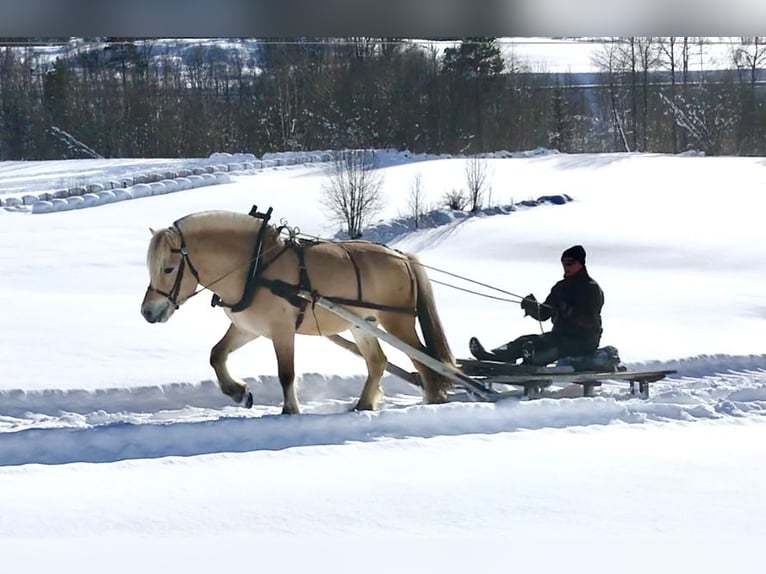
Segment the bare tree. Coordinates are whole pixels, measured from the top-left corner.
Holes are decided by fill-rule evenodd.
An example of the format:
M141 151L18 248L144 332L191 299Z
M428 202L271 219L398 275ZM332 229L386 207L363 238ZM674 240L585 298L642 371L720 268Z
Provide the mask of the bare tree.
M748 79L754 91L758 77L758 70L766 66L766 37L740 37L740 45L733 49L733 60L738 69L746 71L750 77Z
M690 66L693 55L692 51L695 45L701 53L704 45L704 39L697 39L693 37L665 37L660 39L659 44L658 62L660 67L666 69L670 74L670 93L669 100L675 103L679 92L682 97L679 101L685 101L689 99L690 72ZM671 135L673 153L686 149L686 138L688 130L678 130L679 125L677 121L673 121ZM680 80L680 90L678 85Z
M605 75L608 82L611 113L614 124L615 144L622 147L627 152L631 151L625 128L626 118L625 106L621 105L623 77L626 67L626 58L620 38L614 38L605 44L592 56L592 63Z
M733 98L724 94L712 96L705 94L699 99L688 101L681 96L677 96L675 101L671 101L664 94L660 93L659 97L669 108L674 120L686 134L689 141L708 155L718 155L724 151L725 141L730 140L734 127L735 119L731 112L733 105Z
M623 147L626 152L630 152L630 146L627 139L617 104L617 97L616 97L614 85L610 83L610 91L611 105L615 126L616 133L620 135Z
M342 150L336 156L332 170L323 186L323 193L321 203L333 221L344 226L350 238L357 239L361 237L363 228L383 207L382 191L383 179L382 173L378 170L377 159L373 151L365 150Z
M637 50L637 37L626 37L627 48L624 52L626 58L630 69L631 89L631 125L632 147L634 151L638 149L637 139L638 135L637 100L637 77L638 79L637 64L638 59Z
M422 188L422 178L419 172L414 178L410 186L410 193L408 203L409 213L413 216L416 230L419 227L420 220L425 212L424 192Z
M486 159L478 156L472 156L467 162L465 166L465 170L468 198L470 205L470 211L475 213L481 208L487 186L488 172L488 163Z
M650 71L658 66L658 47L656 37L625 37L615 39L593 58L593 62L603 71L608 73L610 85L626 86L630 97L629 113L630 129L625 133L626 121L621 119L616 107L617 101L615 91L611 89L614 119L626 148L628 147L626 134L630 136L630 147L633 151L640 149L645 152L649 147L648 125L649 121Z
M660 66L666 68L670 74L670 101L674 101L677 93L677 74L681 58L678 49L679 46L678 37L665 37L660 39L659 44L659 52L658 54ZM673 121L671 125L671 145L673 153L678 153L679 149L679 140L677 122ZM688 38L683 38L682 50L688 47ZM688 48L686 53L688 59ZM685 67L685 74L687 69Z
M453 189L443 195L443 203L450 209L457 211L464 211L468 201L466 195L462 190Z
M94 159L103 159L103 156L79 140L69 133L55 126L51 126L50 131L51 133L66 145L69 150L76 154L83 154Z
M636 49L639 67L641 73L642 105L642 124L641 128L642 142L642 151L647 151L649 147L648 127L649 121L649 97L650 87L649 72L657 67L659 62L658 47L656 38L650 37L639 37L636 41Z
M750 149L752 153L760 154L764 148L762 135L755 126L762 125L766 114L756 90L758 83L759 75L766 64L766 37L741 37L739 46L733 50L733 61L742 74L746 74L750 89L741 90L740 100L742 105L740 125L738 130L738 148Z

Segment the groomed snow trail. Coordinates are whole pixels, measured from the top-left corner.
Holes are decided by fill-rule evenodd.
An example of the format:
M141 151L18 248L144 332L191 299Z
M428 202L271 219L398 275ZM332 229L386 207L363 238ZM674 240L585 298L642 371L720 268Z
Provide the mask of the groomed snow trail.
M0 392L0 466L36 463L106 462L130 459L283 449L297 446L324 445L415 437L421 438L614 424L656 424L721 419L729 417L759 417L766 414L766 357L704 357L651 365L656 368L679 368L679 374L651 385L649 400L630 397L626 383L607 382L590 398L576 397L579 387L551 388L542 398L534 401L510 399L493 404L480 402L454 402L444 405L424 405L417 390L389 375L383 380L387 398L378 412L356 412L352 409L363 383L362 377L329 377L313 374L302 375L299 384L303 415L280 416L281 392L277 378L269 376L246 380L255 394L255 407L247 410L231 403L212 380L150 387L34 391L8 390Z

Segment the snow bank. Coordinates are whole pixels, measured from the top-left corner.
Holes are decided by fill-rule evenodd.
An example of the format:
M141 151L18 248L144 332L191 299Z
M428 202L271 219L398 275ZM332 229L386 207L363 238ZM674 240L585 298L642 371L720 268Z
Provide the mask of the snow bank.
M418 232L420 230L438 228L466 218L496 215L508 215L520 209L531 208L546 204L561 205L574 200L567 194L541 196L535 200L525 200L517 203L493 206L482 208L475 212L459 210L439 209L430 211L421 215L417 222L413 216L401 217L386 221L382 221L363 230L362 238L369 241L388 244L409 234ZM335 234L334 239L341 240L350 238L346 232L340 231Z
M266 153L259 159L251 153L213 153L210 157L198 160L189 167L143 172L131 176L57 189L28 193L19 198L15 197L0 198L0 205L5 211L40 213L49 213L91 207L119 201L169 193L210 185L229 183L232 175L252 174L262 170L334 161L337 152L329 150L315 151L298 151ZM407 150L373 150L380 167L384 167L439 158L466 157L461 155L439 154L414 154ZM477 155L481 158L522 158L558 154L556 150L538 149L520 152L499 151ZM84 201L72 198L84 198L87 193L89 197ZM494 207L499 213L506 207Z
M177 169L169 169L147 172L139 172L132 176L64 188L25 194L21 197L7 197L0 199L0 204L4 211L36 213L49 213L97 206L112 202L172 193L203 186L231 183L231 175L252 174L256 169L256 163L259 169L264 168L253 154L234 154L214 153L209 158L198 160L196 166Z
M258 388L270 404L247 411L230 405L212 383L131 389L110 389L95 392L65 391L23 394L19 391L3 391L3 419L8 422L11 413L19 415L15 432L4 432L0 466L27 464L62 464L74 462L110 462L119 460L282 449L300 446L331 445L376 441L381 439L486 434L542 429L654 422L687 422L766 414L766 371L746 374L748 388L719 376L700 381L696 390L672 380L660 384L660 391L649 401L615 393L589 398L544 398L531 401L510 399L496 403L456 402L441 406L414 404L372 412L351 412L348 403L336 404L337 411L329 415L313 416L308 408L305 416L278 416L281 394L277 380L259 381ZM362 378L339 379L335 381L336 403L345 397L347 386L360 387ZM317 384L334 384L326 380L305 380L301 382L312 390ZM52 409L59 406L58 416L47 416L35 411ZM326 408L326 393L321 390Z

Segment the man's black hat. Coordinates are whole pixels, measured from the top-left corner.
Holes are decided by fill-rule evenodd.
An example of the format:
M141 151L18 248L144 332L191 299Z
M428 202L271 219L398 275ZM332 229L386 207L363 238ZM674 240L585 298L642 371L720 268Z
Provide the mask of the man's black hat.
M580 245L575 245L565 250L562 254L561 259L570 258L580 262L581 264L585 265L586 255L585 249Z

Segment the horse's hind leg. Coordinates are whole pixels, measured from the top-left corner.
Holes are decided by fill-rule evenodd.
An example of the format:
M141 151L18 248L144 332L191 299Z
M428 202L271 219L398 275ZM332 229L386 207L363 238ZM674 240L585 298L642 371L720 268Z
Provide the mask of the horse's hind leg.
M354 339L367 365L368 375L355 410L375 410L383 396L383 392L380 386L380 381L387 365L387 359L375 335L354 327L351 331Z
M278 375L283 391L283 405L282 414L299 414L300 410L295 383L294 354L295 332L280 334L272 334L272 341L277 358L278 368Z
M258 336L239 328L232 323L223 338L211 349L210 358L210 363L216 373L220 387L223 393L230 397L237 403L243 403L249 409L253 403L252 393L249 392L245 383L231 376L227 367L227 359L229 354Z
M381 315L381 324L387 331L409 345L428 354L428 350L421 343L416 330L414 318L400 313L386 313ZM448 386L439 375L415 359L411 359L414 366L417 370L423 383L423 387L425 402L429 404L436 404L443 403L448 400L447 393Z

